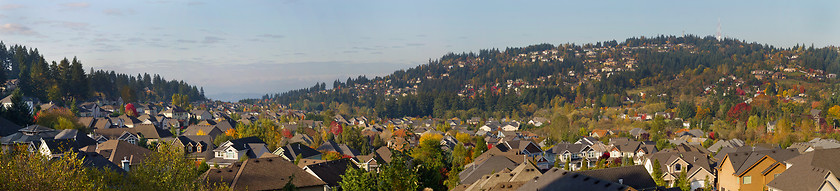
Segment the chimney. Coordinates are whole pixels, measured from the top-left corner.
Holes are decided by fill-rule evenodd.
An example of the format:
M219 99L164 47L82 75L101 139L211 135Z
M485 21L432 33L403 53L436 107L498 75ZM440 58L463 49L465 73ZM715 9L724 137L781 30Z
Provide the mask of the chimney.
M122 168L127 172L130 170L130 162L125 156L122 161L121 159Z
M619 184L623 184L623 179L619 179L618 182Z

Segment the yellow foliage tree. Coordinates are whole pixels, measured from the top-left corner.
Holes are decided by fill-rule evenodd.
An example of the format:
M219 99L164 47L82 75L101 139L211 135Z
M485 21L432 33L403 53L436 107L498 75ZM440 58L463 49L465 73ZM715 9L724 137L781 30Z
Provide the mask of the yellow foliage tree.
M225 135L229 137L236 137L236 130L233 128L228 129L226 132L225 130Z
M835 119L840 119L840 106L836 105L835 105L828 109L828 113L829 117L831 117Z

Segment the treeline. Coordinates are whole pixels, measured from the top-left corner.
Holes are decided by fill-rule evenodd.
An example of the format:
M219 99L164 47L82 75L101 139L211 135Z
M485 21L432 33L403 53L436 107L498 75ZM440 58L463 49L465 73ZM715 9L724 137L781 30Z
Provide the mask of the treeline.
M81 102L101 98L113 100L121 98L126 102L168 102L174 94L188 95L194 101L205 99L203 89L196 86L192 86L182 81L168 81L158 75L152 77L148 74L134 76L101 70L95 71L91 68L89 73L85 73L82 63L76 58L49 62L45 60L38 50L19 45L7 46L0 41L0 67L5 68L0 71L0 81L4 82L8 79L18 79L18 87L25 96L38 98L43 101L51 101L55 103L64 104L74 101Z

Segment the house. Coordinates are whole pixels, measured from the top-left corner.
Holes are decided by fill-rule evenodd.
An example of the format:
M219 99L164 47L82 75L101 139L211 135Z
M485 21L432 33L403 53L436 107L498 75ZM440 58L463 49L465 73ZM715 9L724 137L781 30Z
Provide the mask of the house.
M116 122L115 126L122 127L132 128L135 127L136 124L142 124L142 121L141 121L135 117L129 116L124 114L116 118L116 121L111 120L113 121L111 122Z
M322 153L303 144L298 142L290 143L285 146L278 148L272 153L290 161L295 161L299 155L303 159L321 159Z
M371 154L358 156L353 160L355 164L359 167L368 171L378 171L381 164L389 164L391 160L392 153L389 148L385 147L381 147Z
M720 140L716 142L712 145L707 148L709 151L713 152L717 152L722 149L725 148L734 148L741 147L745 145L745 142L742 140L736 138L734 139L724 140Z
M181 121L185 121L189 119L189 113L186 111L180 108L176 107L170 107L170 108L166 110L161 112L160 114L162 114L168 118L175 119Z
M523 155L531 157L535 157L538 155L542 154L542 149L531 141L519 140L513 141L505 141L498 144L494 147L503 152L512 152L518 155Z
M232 140L228 140L212 151L215 153L214 159L208 160L208 163L213 163L217 164L221 166L227 166L245 157L250 158L256 158L264 153L269 152L267 146L265 142L256 137L248 137Z
M638 190L653 190L658 188L652 177L651 177L640 164L635 166L609 168L596 170L572 172L563 170L558 168L553 168L549 170L541 176L521 186L518 190L609 190L613 191Z
M119 167L128 171L133 167L141 163L146 156L152 153L152 151L128 142L119 140L109 140L102 143L85 147L79 150L83 152L94 152L100 154Z
M173 134L169 131L158 128L153 125L149 124L136 124L134 128L129 128L129 132L130 131L142 138L146 139L148 144L149 143L162 141L162 139L173 137Z
M213 119L213 115L209 112L206 110L193 110L190 114L190 116L195 118L198 120L206 120L210 119L211 120Z
M611 130L597 129L594 130L593 129L589 136L592 137L597 138L606 137L606 136L614 134Z
M611 147L609 151L610 153L610 158L617 158L622 157L627 158L631 158L635 157L637 152L642 144L642 142L638 141L631 140L626 138L611 138L610 141L610 145Z
M21 145L26 146L28 151L33 152L40 148L41 138L53 138L60 132L53 129L38 125L31 125L24 128L19 129L16 133L0 138L0 143L3 147L3 150L7 150L14 146Z
M781 163L784 161L800 155L798 151L794 149L774 149L770 150L752 151L727 153L716 168L718 172L718 179L716 187L722 190L759 190L764 188L767 183L773 181L777 174L783 173L786 169L785 164Z
M24 128L2 117L0 117L0 137L3 137L11 135L15 133L19 132L19 130Z
M37 106L40 104L40 100L37 98L27 97L23 96L22 101L26 104L28 109L29 109L30 113L34 115L35 110L35 106ZM0 99L0 104L6 109L10 108L13 104L11 98L14 94L11 94L6 97L1 100Z
M317 148L316 150L323 152L336 152L342 155L342 156L355 157L361 153L357 149L351 148L345 144L339 144L333 141L334 140L329 140L324 143Z
M559 143L554 146L546 151L546 156L553 162L558 159L562 164L568 162L571 170L577 170L583 167L584 165L591 166L597 161L597 157L600 157L600 153L596 153L589 145L577 143L576 144L564 143Z
M678 185L674 185L676 181L682 173L686 173L686 180L690 181L691 191L705 186L707 182L711 185L716 177L714 171L713 162L706 153L695 150L687 151L683 151L675 149L670 149L648 155L644 159L643 164L648 173L653 174L654 170L654 163L659 161L660 167L660 171L663 175L663 180L665 180L668 185L676 187Z
M528 124L535 125L533 126L540 127L545 124L549 123L551 122L547 119L542 117L534 117L533 119L528 122Z
M101 109L99 105L93 102L86 102L79 105L78 106L79 111L78 114L81 117L89 117L98 118L106 116L104 115L105 111Z
M59 109L60 108L51 102L49 103L47 103L39 105L39 111L51 111L57 109Z
M299 134L296 134L287 142L292 143L301 143L305 145L311 145L314 141L312 137L306 134L302 133L297 133Z
M487 175L485 175L474 183L469 185L463 190L470 191L492 190L495 188L504 188L508 190L513 190L541 175L543 174L540 169L532 163L526 162L512 169L503 169L502 171Z
M94 129L93 137L91 137L99 143L102 143L109 140L119 140L128 142L132 144L136 144L139 143L140 137L133 129L127 128L112 128L108 129Z
M75 145L75 141L68 139L58 139L42 138L39 148L39 153L49 158L55 158L60 157L66 152L74 151L74 150L79 148Z
M464 168L459 174L460 181L459 184L472 184L477 181L481 179L484 175L492 174L494 172L500 172L506 169L512 169L519 165L518 163L507 156L501 155L488 155L484 157L477 157L475 161L464 166Z
M334 160L305 166L303 170L318 178L320 180L324 182L331 188L336 188L337 191L340 186L340 182L342 181L342 177L349 168L353 168L358 169L349 158L341 158L343 159Z
M649 137L650 134L645 130L640 128L634 128L629 131L630 135L637 139L645 138Z
M215 125L191 125L185 129L183 133L183 135L208 135L215 138L215 137L219 135L224 134L224 132L216 127Z
M116 128L119 126L114 126L113 123L110 118L95 118L94 123L92 128L95 129L103 129Z
M836 148L832 149L821 149L812 151L790 159L783 162L786 169L783 173L777 174L775 178L766 185L769 190L773 191L796 190L837 190L840 186L840 180L837 173L840 173L840 166L836 161L840 156L840 149Z
M282 190L290 181L298 190L305 191L325 191L330 189L325 182L296 166L293 163L283 159L275 157L276 158L253 158L218 169L209 169L202 177L202 182L206 182L209 186L213 186L221 184L229 186L231 190L241 191L242 190Z
M827 139L815 138L810 141L806 142L801 142L793 143L790 147L789 145L788 149L796 149L801 153L811 152L815 150L822 149L827 149L840 148L840 144L837 140L831 139Z
M213 143L213 137L206 135L194 135L190 136L179 136L172 140L172 146L181 149L187 156L187 158L192 159L196 161L206 161L215 157L215 153L212 151L215 149L215 145Z

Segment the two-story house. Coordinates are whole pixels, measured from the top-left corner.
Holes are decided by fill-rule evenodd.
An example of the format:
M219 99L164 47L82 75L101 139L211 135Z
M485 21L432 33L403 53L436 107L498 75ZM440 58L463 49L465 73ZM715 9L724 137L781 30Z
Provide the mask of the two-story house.
M643 164L649 173L653 175L654 162L659 162L660 167L659 171L663 173L663 178L667 183L667 185L675 186L674 184L681 174L682 173L686 173L686 179L690 182L691 190L694 190L705 186L708 180L708 184L712 184L716 177L714 171L713 162L706 153L701 152L698 150L693 150L687 151L675 149L666 149L666 150L645 156Z
M798 156L799 152L795 149L774 149L769 150L738 152L734 152L726 154L717 166L718 176L717 188L721 190L763 190L766 184L772 181L776 176L776 174L781 174L786 170L785 166L782 162L791 158Z
M256 158L269 151L265 142L256 137L248 137L232 140L227 141L223 143L217 148L213 150L214 154L214 158L208 161L208 163L217 164L221 166L227 166L244 158Z
M559 143L550 149L546 150L546 158L553 162L558 159L561 164L568 162L571 170L577 170L583 167L583 165L592 166L600 155L600 153L596 153L594 149L592 149L590 145L582 144Z

